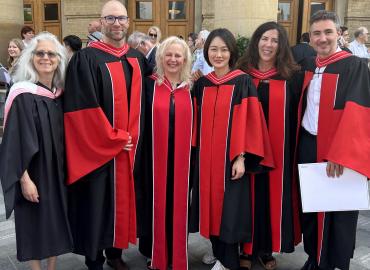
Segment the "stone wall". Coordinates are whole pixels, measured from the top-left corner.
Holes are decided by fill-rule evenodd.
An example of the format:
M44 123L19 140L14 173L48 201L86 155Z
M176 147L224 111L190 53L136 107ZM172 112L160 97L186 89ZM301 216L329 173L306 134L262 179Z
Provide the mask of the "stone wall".
M215 27L214 28L215 20L215 0L202 0L202 24L201 29L213 30Z
M20 38L20 31L24 23L23 18L23 0L0 0L0 43L0 62L6 66L7 54L7 49L9 40L13 38Z
M100 17L101 7L105 1L101 0L89 0L87 5L85 0L62 0L62 19L63 17L62 26L62 37L73 34L79 36L83 41L87 41L87 27L89 22Z
M89 0L88 2L85 0L61 0L62 4L62 19L63 17L62 26L62 36L71 35L71 34L79 36L85 43L87 40L87 27L89 22L100 17L101 8L107 0ZM127 0L120 0L127 8Z
M244 35L249 37L261 23L272 20L276 22L277 14L278 0L261 0L257 1L251 0L234 0L232 1L218 0L212 1L203 1L203 15L204 19L203 24L203 28L215 29L213 28L223 27L227 28L236 34Z
M353 34L356 29L361 26L365 26L366 27L370 30L370 1L368 0L348 0L348 4L347 13L345 19L345 25L349 28L349 32L351 36L351 41L353 38ZM370 42L366 45L370 46Z

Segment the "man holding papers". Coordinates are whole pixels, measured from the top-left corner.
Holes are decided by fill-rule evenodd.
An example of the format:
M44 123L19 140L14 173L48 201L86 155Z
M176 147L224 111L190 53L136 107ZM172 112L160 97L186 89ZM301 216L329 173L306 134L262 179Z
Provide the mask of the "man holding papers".
M339 23L335 13L324 11L319 11L312 16L310 23L310 34L311 44L317 52L317 57L306 60L302 65L305 72L305 79L299 107L298 150L298 163L307 163L327 161L326 171L328 176L334 178L342 176L344 168L350 168L370 178L370 73L368 67L358 58L340 49L337 45ZM332 270L336 268L343 270L348 270L351 258L354 250L358 212L353 211L339 212L311 213L302 214L302 228L304 240L304 248L309 258L301 270Z

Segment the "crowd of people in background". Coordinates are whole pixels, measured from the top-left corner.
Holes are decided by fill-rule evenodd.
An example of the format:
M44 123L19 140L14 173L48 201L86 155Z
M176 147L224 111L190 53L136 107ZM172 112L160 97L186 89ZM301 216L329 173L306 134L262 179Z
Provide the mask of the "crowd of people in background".
M8 95L5 107L4 132L0 152L0 175L8 219L14 210L18 261L29 261L32 270L41 270L40 260L47 259L48 270L56 269L56 256L70 252L85 256L86 267L91 270L102 270L104 262L116 270L129 269L122 259L122 250L139 241L139 250L147 259L147 269L167 270L170 266L175 270L188 270L188 233L198 233L211 242L212 249L201 260L216 270L251 270L255 262L267 270L274 270L279 265L273 253L291 253L302 240L308 258L301 270L349 270L350 259L353 255L358 211L322 213L301 213L297 163L326 162L328 177L339 177L345 168L351 168L370 178L369 140L370 74L368 66L370 55L367 45L369 33L365 27L359 27L354 33L354 40L350 42L348 28L339 25L337 16L333 12L319 11L311 17L309 33L303 33L299 44L291 47L284 27L275 22L266 22L256 28L245 51L240 58L235 35L225 28L164 38L158 26L151 26L146 33L137 31L128 35L129 20L126 9L120 1L111 0L103 5L100 19L89 22L86 48L78 35L67 35L60 43L52 33L44 32L36 34L30 26L22 27L21 38L9 40L7 67L11 80L7 82Z

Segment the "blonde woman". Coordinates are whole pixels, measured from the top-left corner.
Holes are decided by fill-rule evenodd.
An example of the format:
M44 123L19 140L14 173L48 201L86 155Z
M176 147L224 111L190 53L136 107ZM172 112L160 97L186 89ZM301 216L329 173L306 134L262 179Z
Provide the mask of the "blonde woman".
M138 225L140 252L148 258L148 267L152 269L166 270L172 264L174 270L183 270L188 269L187 261L187 230L188 196L192 123L192 103L190 91L190 76L191 54L186 42L176 37L169 37L159 45L156 56L156 73L146 79L146 95L144 149L143 155L145 159L139 176L137 180L137 206L139 210Z
M24 49L24 45L22 41L19 39L15 39L17 38L10 40L8 46L8 58L7 63L9 72L11 73L20 56L23 49Z
M154 44L152 45L158 46L161 40L161 31L159 27L155 26L151 26L148 30L148 37L149 35L151 42Z

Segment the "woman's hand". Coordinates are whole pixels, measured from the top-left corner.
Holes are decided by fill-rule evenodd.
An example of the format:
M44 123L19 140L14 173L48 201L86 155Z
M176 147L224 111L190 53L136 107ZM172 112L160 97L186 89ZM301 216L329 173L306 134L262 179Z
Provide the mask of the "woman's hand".
M240 178L244 175L245 171L244 158L241 154L235 161L233 164L232 169L232 180L236 180Z
M30 178L28 173L27 170L26 170L20 180L22 193L25 199L32 202L38 203L39 201L39 196L36 185L34 183Z
M133 147L132 141L132 137L130 135L127 142L127 143L124 147L123 149L127 151L131 151Z

